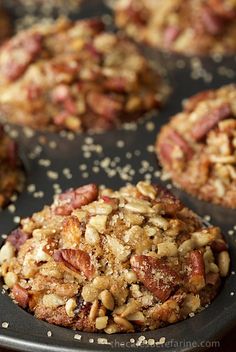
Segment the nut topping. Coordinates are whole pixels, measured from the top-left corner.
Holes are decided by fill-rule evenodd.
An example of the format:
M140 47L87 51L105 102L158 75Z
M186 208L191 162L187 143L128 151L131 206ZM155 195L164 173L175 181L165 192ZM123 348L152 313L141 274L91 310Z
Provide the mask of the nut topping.
M55 213L58 215L68 215L75 209L81 208L83 206L97 199L98 191L96 185L92 184L88 184L90 185L83 186L74 190L70 190L66 192L61 194L59 197L59 204L55 209Z
M222 120L227 118L230 117L231 113L231 109L229 105L227 104L222 104L222 105L214 109L214 110L207 114L195 124L192 131L192 135L195 140L200 140L205 137L208 132L214 127Z
M143 283L145 287L149 290L159 299L163 302L167 300L175 286L177 285L180 279L179 280L178 273L168 267L165 262L151 257L142 255L138 256L136 255L131 258L131 265L139 280Z
M13 285L12 294L15 300L22 308L26 308L28 306L29 300L29 295L27 290L18 284Z
M87 277L85 278L91 279L95 273L95 269L91 261L89 254L81 250L77 249L62 249L57 251L56 251L53 256L55 261L57 262L61 262L66 266L72 270L75 271L80 271Z

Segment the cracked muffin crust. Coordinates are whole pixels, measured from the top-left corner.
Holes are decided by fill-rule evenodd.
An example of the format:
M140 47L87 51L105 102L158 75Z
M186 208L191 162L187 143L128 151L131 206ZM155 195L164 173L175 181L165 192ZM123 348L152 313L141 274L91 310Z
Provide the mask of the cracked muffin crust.
M31 312L38 318L59 325L90 332L104 331L108 333L141 331L155 329L179 321L200 310L214 298L220 288L221 278L228 275L230 260L226 244L218 227L203 227L198 217L167 191L157 186L141 181L135 186L127 186L115 192L110 189L98 189L96 185L91 184L75 189L71 189L55 198L54 203L28 218L22 220L20 226L10 234L0 251L1 274L7 287L11 290L10 295L18 305Z
M137 41L143 42L166 51L172 51L182 53L189 55L195 54L230 53L235 53L236 49L236 4L235 0L188 0L184 1L180 0L118 0L115 7L116 24L124 30Z
M173 117L167 125L163 127L157 139L156 147L156 151L162 166L167 171L174 182L183 189L192 194L204 200L223 205L227 207L236 208L236 108L235 104L236 94L236 85L228 85L216 90L204 91L188 99L182 112Z
M10 20L8 15L5 11L0 4L0 46L4 41L5 40L10 36L12 30Z
M19 33L8 42L0 51L0 111L7 121L18 124L40 129L82 131L92 130L101 131L115 127L126 121L137 119L143 113L160 106L162 100L163 86L157 73L129 40L115 34L105 32L103 23L97 19L91 19L74 22L60 19L53 24L41 24Z
M0 209L9 202L11 197L17 192L20 192L22 189L24 181L24 174L20 160L18 156L16 143L8 137L5 133L2 125L0 125Z

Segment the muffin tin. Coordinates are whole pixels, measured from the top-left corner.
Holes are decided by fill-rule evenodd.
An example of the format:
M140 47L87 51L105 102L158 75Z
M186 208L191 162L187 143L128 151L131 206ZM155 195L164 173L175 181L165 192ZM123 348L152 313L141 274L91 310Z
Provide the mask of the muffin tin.
M12 303L1 283L0 308L0 345L26 351L83 351L132 350L136 351L145 348L161 347L163 351L168 350L182 351L193 350L200 346L201 342L219 339L233 324L236 318L236 304L234 296L236 292L236 277L234 272L236 263L236 230L235 211L201 201L172 186L162 173L155 156L154 149L155 138L160 128L171 116L180 111L182 100L201 90L219 87L224 84L236 82L235 57L222 58L218 57L201 59L197 58L187 59L183 57L158 53L154 50L141 47L145 54L160 65L167 74L172 91L166 105L160 113L151 112L135 123L126 124L119 129L99 134L74 134L67 132L56 134L33 131L29 129L6 125L6 131L19 142L21 156L26 170L26 182L24 190L9 206L0 212L1 235L0 246L8 233L16 227L21 217L25 217L51 203L53 194L63 190L92 182L116 189L127 183L135 183L143 179L166 186L188 206L204 219L221 228L229 244L231 256L231 275L226 279L221 291L211 305L202 312L194 317L165 328L144 333L120 334L111 335L82 333L48 324L38 320ZM79 18L103 14L106 21L110 23L110 11L100 0L91 2L85 2L75 17Z

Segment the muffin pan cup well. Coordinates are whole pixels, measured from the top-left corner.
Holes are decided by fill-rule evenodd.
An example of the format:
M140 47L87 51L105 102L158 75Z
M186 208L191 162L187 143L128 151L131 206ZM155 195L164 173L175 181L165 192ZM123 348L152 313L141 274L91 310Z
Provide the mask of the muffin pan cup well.
M82 351L126 351L130 350L137 351L161 347L162 351L183 351L198 350L208 346L203 341L219 340L234 324L236 317L236 304L234 296L236 292L236 277L235 273L236 263L236 222L235 211L201 201L174 187L162 174L154 153L154 145L157 134L161 127L171 116L180 111L182 100L201 90L218 87L235 81L236 74L234 57L223 59L219 62L212 60L210 64L205 63L205 59L190 59L200 62L206 73L197 77L188 59L181 57L175 60L174 56L166 63L172 62L174 67L169 72L172 92L165 107L158 113L150 113L148 117L135 123L128 124L119 129L99 134L86 134L74 135L65 131L58 134L34 132L13 126L6 126L8 131L18 142L21 148L27 175L25 188L16 201L0 212L0 246L8 233L16 227L21 217L26 217L52 202L53 194L69 188L93 182L117 189L128 182L135 183L143 179L165 186L170 189L191 209L214 225L220 226L228 242L231 256L231 272L215 300L205 310L193 317L181 322L157 330L140 333L107 335L84 333L55 326L38 320L14 304L8 296L1 281L0 310L0 345L22 351L61 351L65 352ZM83 17L91 14L82 10ZM158 56L149 54L152 59ZM94 16L94 7L90 4ZM87 1L86 7L88 12L89 6Z

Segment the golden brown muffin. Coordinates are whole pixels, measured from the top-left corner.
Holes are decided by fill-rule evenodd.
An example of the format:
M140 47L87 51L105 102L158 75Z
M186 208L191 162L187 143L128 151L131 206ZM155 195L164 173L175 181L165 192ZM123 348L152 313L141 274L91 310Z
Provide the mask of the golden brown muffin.
M235 107L236 91L236 85L228 85L219 89L202 92L188 99L182 112L176 115L167 125L163 127L157 140L156 150L164 170L168 172L175 183L188 192L204 200L223 205L227 207L236 208L236 111Z
M145 182L140 182L135 186L127 186L117 191L109 189L99 189L96 185L91 184L70 190L56 197L54 203L28 218L22 220L20 227L10 234L0 251L1 272L5 282L11 292L11 296L19 306L30 311L39 319L45 320L51 323L83 331L113 333L152 330L182 320L199 311L215 297L223 277L228 273L230 260L226 244L218 227L203 227L198 217L171 194L165 190Z
M38 25L19 33L8 42L0 51L0 110L7 121L30 127L57 131L63 129L74 131L101 131L110 129L118 126L123 122L137 119L143 113L159 106L162 99L162 84L159 75L129 40L112 33L105 32L103 24L100 20L93 19L74 22L67 20L59 20L53 24Z

